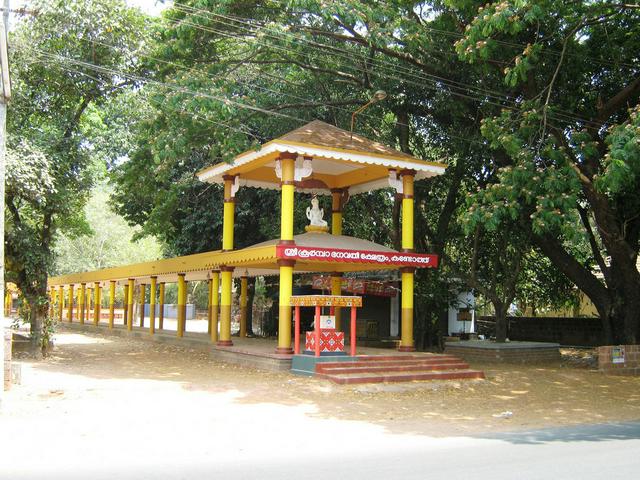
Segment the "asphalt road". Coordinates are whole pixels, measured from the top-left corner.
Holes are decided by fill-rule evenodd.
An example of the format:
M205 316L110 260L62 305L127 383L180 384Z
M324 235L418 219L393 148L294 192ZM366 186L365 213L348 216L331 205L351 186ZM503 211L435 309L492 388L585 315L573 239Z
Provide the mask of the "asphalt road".
M275 375L265 384L256 373L218 366L214 371L205 368L206 361L195 355L146 352L112 340L74 335L65 336L68 347L60 341L62 357L47 362L23 363L23 384L7 393L0 416L0 480L96 480L263 479L267 480L346 479L471 479L478 480L577 479L640 478L640 422L577 426L509 433L465 434L459 423L421 419L415 422L368 419L367 396L349 396L339 389L332 391L337 401L350 402L349 415L333 414L330 406L314 402L314 392L330 387L317 381L303 398L282 393L296 387L294 380ZM483 425L504 429L522 426L517 410L511 419L486 418ZM386 407L391 412L403 407L392 400ZM193 371L204 367L201 377ZM476 424L474 432L484 427Z
M274 432L277 441L260 445L248 441L246 447L228 444L206 455L198 454L199 448L189 449L183 444L175 444L177 456L160 458L136 455L136 451L144 453L150 445L142 448L124 436L120 445L111 445L98 455L79 455L69 450L46 468L39 459L45 459L32 449L33 461L0 476L14 480L71 479L283 479L489 479L565 479L640 478L640 422L569 427L468 437L435 438L421 435L386 435L371 442L372 438L348 438L348 428L336 433L335 442L318 444L305 436L304 432L292 433L288 440L281 439L282 432Z

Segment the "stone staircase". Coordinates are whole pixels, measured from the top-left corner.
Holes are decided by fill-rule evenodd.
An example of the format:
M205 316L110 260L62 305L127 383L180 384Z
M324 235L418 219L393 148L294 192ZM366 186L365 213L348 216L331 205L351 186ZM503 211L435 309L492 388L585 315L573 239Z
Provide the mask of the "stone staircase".
M359 356L356 361L329 362L317 363L315 367L315 376L327 379L339 384L350 384L439 380L476 379L484 379L484 372L470 369L468 364L459 358L451 355L423 354L416 355Z

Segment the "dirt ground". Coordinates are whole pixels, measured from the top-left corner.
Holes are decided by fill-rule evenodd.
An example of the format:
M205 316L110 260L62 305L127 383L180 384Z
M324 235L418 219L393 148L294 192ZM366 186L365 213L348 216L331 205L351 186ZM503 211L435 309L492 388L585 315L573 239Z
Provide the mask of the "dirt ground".
M130 380L146 380L168 382L184 391L218 394L235 391L234 401L248 406L266 402L287 406L307 406L308 415L320 418L362 421L375 424L395 433L427 433L431 435L469 434L488 431L522 429L550 426L640 419L640 378L605 376L592 368L593 361L588 351L564 350L562 365L471 365L485 371L487 380L434 382L417 382L406 384L336 385L324 380L269 372L212 361L206 353L181 347L96 334L61 333L57 335L55 350L49 357L39 361L23 360L23 385L14 387L7 397L5 414L20 416L33 414L34 410L49 409L64 405L65 399L90 405L97 392L106 388L116 395L119 391L136 406L150 393Z

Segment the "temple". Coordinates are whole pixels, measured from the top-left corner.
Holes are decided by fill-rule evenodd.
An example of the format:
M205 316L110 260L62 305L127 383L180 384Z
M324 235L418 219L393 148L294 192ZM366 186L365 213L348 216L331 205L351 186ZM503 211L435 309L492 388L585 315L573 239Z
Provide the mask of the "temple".
M164 285L172 281L178 284L177 337L183 337L186 321L186 282L207 280L209 285L209 331L211 342L221 347L231 346L232 278L241 277L240 307L246 309L246 277L279 275L279 308L277 354L292 355L292 309L293 277L296 273L323 272L331 276L331 295L340 296L343 272L398 269L401 273L401 321L399 351L414 351L413 324L414 274L415 268L436 268L439 260L433 255L414 252L414 181L444 174L445 164L422 160L320 121L315 121L235 157L232 162L213 165L197 173L199 181L221 184L224 188L223 221L223 236L220 250L186 256L49 278L49 285L56 315L63 321L66 300L68 322L74 318L74 291L77 292L77 319L84 324L93 292L93 321L96 325L101 318L102 289L108 287L109 303L108 325L113 329L115 288L119 285L124 286L125 300L124 321L128 330L133 329L133 292L136 285L140 286L143 309L146 286L150 288L149 334L163 328L163 318L155 319L155 304L164 304ZM343 207L349 197L383 188L391 188L402 197L402 239L400 251L362 239L342 235ZM240 188L267 188L281 191L280 237L242 249L234 249L235 196ZM309 224L303 233L294 233L294 195L295 191L312 195L311 205L305 210ZM330 195L332 207L330 223L318 205L317 195ZM246 314L241 314L239 336L246 335ZM340 307L334 309L336 329L342 329Z

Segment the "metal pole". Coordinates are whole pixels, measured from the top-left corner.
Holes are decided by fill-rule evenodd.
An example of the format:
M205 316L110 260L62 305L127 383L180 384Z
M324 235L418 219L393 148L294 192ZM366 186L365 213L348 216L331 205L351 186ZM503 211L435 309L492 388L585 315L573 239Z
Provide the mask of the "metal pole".
M321 309L320 305L316 305L315 308L314 330L315 340L315 357L319 357L321 352L320 345L321 332L320 325L320 321Z
M300 306L296 304L295 309L295 335L294 348L294 352L297 356L300 352Z
M4 237L5 223L4 225L5 211L4 202L5 190L6 134L6 113L7 103L10 98L10 88L7 49L7 33L9 29L9 18L10 0L4 0L4 7L3 20L0 24L0 65L2 68L2 74L0 78L2 85L2 97L0 101L0 208L0 360L1 364L0 369L0 407L1 409L4 396L4 386L5 380L4 376L5 354L4 321L5 323L4 310L5 276L4 263L5 265Z

